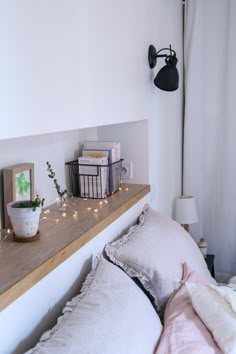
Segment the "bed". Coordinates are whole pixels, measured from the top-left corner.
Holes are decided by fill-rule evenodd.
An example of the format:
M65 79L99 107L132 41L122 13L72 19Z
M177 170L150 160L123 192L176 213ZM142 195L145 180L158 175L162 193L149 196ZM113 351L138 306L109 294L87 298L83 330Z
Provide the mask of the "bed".
M27 354L136 354L189 354L202 353L207 354L236 353L236 288L233 284L226 286L219 286L208 271L206 263L194 240L181 226L171 219L153 210L146 204L137 224L131 227L128 232L117 240L106 245L103 253L97 256L92 270L88 275L79 294L66 304L55 326L43 334L38 343Z

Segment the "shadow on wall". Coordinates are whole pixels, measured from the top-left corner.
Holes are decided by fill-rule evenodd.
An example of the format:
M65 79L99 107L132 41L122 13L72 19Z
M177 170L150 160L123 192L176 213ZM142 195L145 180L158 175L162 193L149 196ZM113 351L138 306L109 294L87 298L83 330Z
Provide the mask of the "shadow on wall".
M12 354L21 354L32 348L36 345L40 338L43 333L51 328L56 325L56 319L62 314L62 310L65 306L66 302L70 300L75 296L78 295L87 275L92 269L92 261L93 257L91 255L85 262L82 268L80 273L75 281L71 287L60 300L56 303L54 307L49 310L47 314L46 314L32 331L31 334L18 344L18 346L13 350Z

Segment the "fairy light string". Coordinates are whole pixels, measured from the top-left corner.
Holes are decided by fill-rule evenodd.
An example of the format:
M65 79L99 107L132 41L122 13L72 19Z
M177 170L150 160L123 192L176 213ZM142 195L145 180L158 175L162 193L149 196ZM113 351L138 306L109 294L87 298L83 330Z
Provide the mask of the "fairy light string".
M97 220L99 213L103 207L108 206L109 202L109 197L113 198L114 192L112 195L103 199L98 199L96 204L93 202L97 199L83 198L79 198L70 197L64 202L62 210L57 209L51 210L48 208L43 211L41 215L40 222L47 221L55 223L53 224L58 224L64 221L68 217L72 216L74 221L78 221L81 213L84 217L84 212L94 216ZM126 193L129 189L127 187L123 188L124 187L119 187L118 191L114 194L119 193L125 191ZM78 198L80 200L80 207L77 202ZM91 200L93 200L92 206L91 204ZM84 203L84 205L81 205L81 202Z
M58 201L57 197L55 201L55 209L51 208L47 208L42 211L40 219L40 222L49 222L55 225L62 224L60 223L64 222L67 218L72 216L72 220L78 223L80 215L84 217L84 212L90 215L96 219L99 217L99 213L104 207L108 207L109 203L109 198L113 198L114 194L103 199L98 199L97 198L97 203L93 203L96 199L84 198L79 198L69 197L63 204L61 210L59 209L58 205ZM3 241L7 239L10 234L11 236L12 230L8 228L7 230L0 230L0 249ZM129 189L126 187L119 187L118 191L115 193L128 192ZM80 206L78 206L78 199L80 202ZM81 205L81 201L84 202L84 205ZM91 199L93 201L91 204Z

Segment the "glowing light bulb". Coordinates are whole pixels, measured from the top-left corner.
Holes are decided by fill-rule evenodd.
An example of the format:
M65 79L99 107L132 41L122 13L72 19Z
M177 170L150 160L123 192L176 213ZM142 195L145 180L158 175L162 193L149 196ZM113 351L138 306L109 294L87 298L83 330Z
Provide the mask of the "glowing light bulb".
M101 201L100 200L99 205L103 205L103 202Z
M98 209L94 209L94 212L97 213L98 211Z
M128 191L129 190L126 186L125 190Z
M10 233L10 229L8 227L7 232L8 236Z

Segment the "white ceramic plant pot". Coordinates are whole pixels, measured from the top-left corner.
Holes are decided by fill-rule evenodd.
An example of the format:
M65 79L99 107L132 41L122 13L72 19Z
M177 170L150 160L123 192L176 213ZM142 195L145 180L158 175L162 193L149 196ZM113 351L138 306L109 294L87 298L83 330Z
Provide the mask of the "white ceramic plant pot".
M36 235L38 231L39 219L41 211L41 207L37 207L35 211L32 210L32 208L17 208L13 206L18 202L12 202L7 205L7 211L11 221L14 233L16 237L32 237Z

